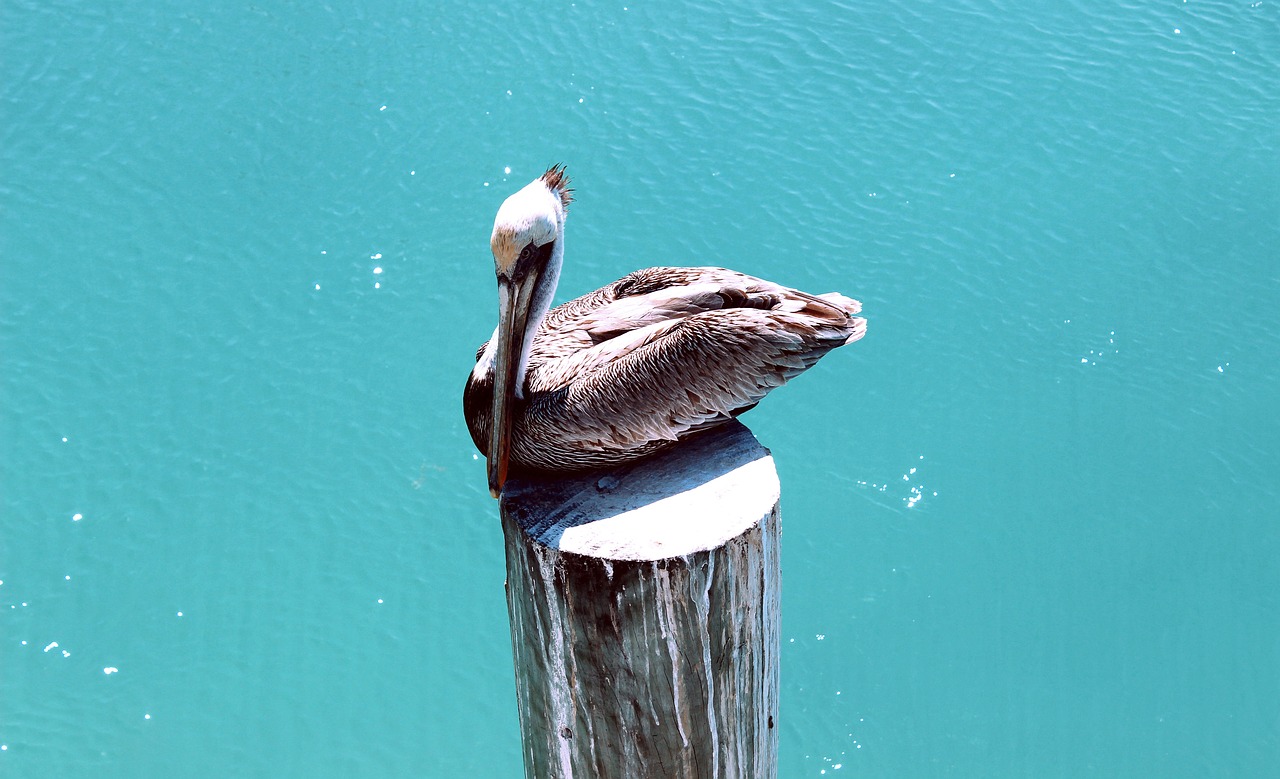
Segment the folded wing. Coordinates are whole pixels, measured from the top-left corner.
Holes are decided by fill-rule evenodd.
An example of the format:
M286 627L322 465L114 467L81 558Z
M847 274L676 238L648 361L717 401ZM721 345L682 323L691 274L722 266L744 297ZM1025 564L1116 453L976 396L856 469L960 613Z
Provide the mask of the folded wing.
M534 371L529 377L530 404L522 432L527 440L547 440L548 436L590 452L623 449L673 440L728 419L757 403L771 390L810 367L831 349L859 339L866 332L858 301L836 294L815 296L721 268L651 268L631 274L609 286L550 311L535 345Z

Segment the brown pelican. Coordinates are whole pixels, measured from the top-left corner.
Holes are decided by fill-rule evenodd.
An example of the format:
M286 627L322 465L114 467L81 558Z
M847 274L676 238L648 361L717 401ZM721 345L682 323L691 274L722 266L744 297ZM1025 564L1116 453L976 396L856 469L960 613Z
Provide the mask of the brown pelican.
M499 294L499 323L492 338L481 346L464 392L464 413L474 443L486 456L490 493L498 498L510 464L542 471L573 471L615 464L645 456L688 436L726 421L756 405L768 392L807 369L831 349L861 339L866 327L859 302L837 293L812 295L730 270L713 267L657 267L644 269L552 309L551 303L562 266L565 215L572 193L563 166L555 166L501 204L491 238Z

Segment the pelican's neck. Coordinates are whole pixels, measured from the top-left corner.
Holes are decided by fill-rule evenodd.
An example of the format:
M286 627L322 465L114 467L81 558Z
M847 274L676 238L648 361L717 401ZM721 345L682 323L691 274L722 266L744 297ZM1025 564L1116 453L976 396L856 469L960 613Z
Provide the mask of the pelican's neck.
M528 325L520 348L516 374L519 378L514 389L516 398L523 398L533 344L539 328L551 307L563 262L564 217L562 210L557 228L557 232L551 255L544 271L540 274L530 301ZM498 328L494 332L479 357L472 373L475 381L484 380L492 384L496 363L496 354L498 339Z
M515 397L523 399L524 392L534 340L542 323L550 309L558 283L563 260L563 239L564 235L563 222L563 212L561 212L551 256L543 273L539 275L530 304L529 320L520 352L516 374L520 379L515 386Z

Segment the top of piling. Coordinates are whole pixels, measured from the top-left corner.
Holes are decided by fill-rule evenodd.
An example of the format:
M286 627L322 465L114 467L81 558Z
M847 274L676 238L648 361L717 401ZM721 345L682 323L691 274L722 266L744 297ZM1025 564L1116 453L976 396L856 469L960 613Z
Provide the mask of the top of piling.
M674 446L652 457L604 471L554 476L514 474L505 483L500 510L513 516L524 531L538 543L560 551L613 560L655 560L678 557L718 547L759 523L776 505L781 491L772 457L745 426L733 421Z

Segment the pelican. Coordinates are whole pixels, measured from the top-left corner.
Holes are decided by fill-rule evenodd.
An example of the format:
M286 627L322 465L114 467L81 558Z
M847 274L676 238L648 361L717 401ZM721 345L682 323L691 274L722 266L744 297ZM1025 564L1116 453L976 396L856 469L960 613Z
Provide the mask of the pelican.
M498 285L499 323L491 339L481 346L463 394L464 413L474 444L486 457L490 494L498 498L511 465L541 471L576 471L612 465L649 455L673 443L731 419L755 406L768 392L812 366L831 349L862 339L867 327L859 302L837 293L812 295L720 267L655 267L639 270L575 300L550 308L564 258L564 224L573 191L563 165L557 165L508 198L498 211L490 241Z

